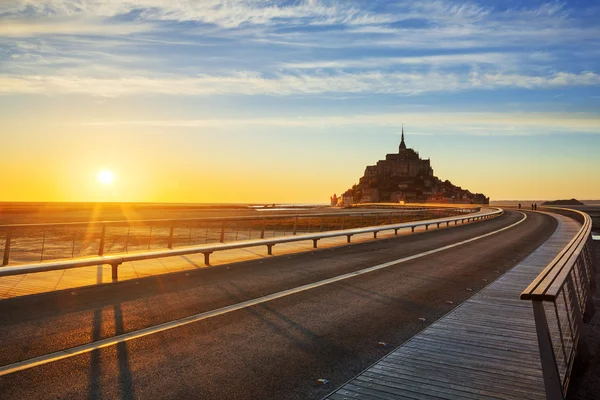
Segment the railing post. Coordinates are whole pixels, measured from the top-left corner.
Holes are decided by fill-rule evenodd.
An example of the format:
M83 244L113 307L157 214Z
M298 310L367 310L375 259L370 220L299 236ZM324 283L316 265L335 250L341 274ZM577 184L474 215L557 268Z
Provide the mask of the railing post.
M71 258L74 258L74 253L76 237L76 229L73 234L72 249L72 253Z
M148 243L148 249L149 251L152 243L152 239L153 225L150 225L150 229Z
M131 227L132 226L128 226L128 230L126 239L125 244L125 252L128 252L128 245L130 233Z
M220 238L220 242L223 243L224 243L224 239L225 229L226 220L223 220L221 228Z
M560 376L558 370L549 329L544 308L543 301L532 301L538 342L540 353L540 357L547 400L564 400L564 396Z
M44 260L43 259L45 247L46 231L44 231L43 234L43 238L41 251L40 262Z
M8 265L9 261L12 236L12 229L9 228L7 231L5 244L3 256L3 264L1 265Z
M106 229L105 225L102 225L102 228L100 240L98 252L98 256L102 256L104 253L105 239Z
M591 286L591 282L596 280L594 278L589 276L588 272L589 272L585 265L587 261L584 250L579 256L575 263L574 268L577 268L580 276L582 277L582 281L583 287L581 288L584 292L585 299L584 301L583 322L590 322L595 313L595 308L593 298L593 291ZM585 251L585 245L584 248Z
M173 238L174 230L173 221L171 221L170 230L170 232L168 242L168 248L171 249L173 248Z
M566 279L566 283L573 306L573 310L574 314L572 323L576 325L579 336L577 346L575 361L580 365L585 365L589 360L590 356L590 352L584 329L583 316L582 310L581 310L577 293L573 280L573 271L571 271ZM562 290L565 290L564 285Z
M296 235L297 231L298 219L300 217L296 216L295 218L293 230L293 235Z
M266 220L263 219L262 227L261 232L260 238L263 239L264 239L266 223Z

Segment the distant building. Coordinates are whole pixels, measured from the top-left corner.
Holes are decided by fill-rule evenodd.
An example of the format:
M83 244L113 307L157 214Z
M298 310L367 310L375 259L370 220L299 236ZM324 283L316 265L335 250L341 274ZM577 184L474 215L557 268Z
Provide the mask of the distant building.
M330 197L330 205L333 206L337 206L338 204L338 200L339 200L336 194L334 192L334 195Z
M358 184L344 193L341 198L343 204L382 202L434 202L457 203L471 203L488 204L490 199L479 193L475 194L454 185L448 180L442 181L434 175L430 159L421 159L418 152L406 146L403 127L398 153L387 154L385 160L380 160L374 165L366 167L364 174L360 179Z
M345 205L350 205L354 203L354 196L352 190L350 189L343 194L341 198L342 200L342 204Z

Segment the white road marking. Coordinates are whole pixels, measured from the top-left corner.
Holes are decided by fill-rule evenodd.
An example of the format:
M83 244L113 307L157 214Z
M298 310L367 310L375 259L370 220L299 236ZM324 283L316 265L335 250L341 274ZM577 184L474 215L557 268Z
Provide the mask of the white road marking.
M527 214L521 213L524 217L516 223L492 232L459 242L421 253L334 277L250 300L183 318L120 335L67 349L0 367L0 377L20 371L90 352L117 344L179 327L228 313L271 301L280 298L351 278L393 266L476 241L496 234L518 225L526 220Z

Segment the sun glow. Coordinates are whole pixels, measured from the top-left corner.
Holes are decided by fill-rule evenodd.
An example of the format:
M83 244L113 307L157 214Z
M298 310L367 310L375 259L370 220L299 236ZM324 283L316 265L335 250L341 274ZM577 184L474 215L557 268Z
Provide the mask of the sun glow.
M114 176L112 172L108 170L101 170L97 175L97 181L105 185L109 185L113 183L114 181Z

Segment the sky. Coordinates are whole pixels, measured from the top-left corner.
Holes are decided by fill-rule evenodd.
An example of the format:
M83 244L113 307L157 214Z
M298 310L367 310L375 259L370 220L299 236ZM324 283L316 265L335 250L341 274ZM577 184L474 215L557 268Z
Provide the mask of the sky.
M600 2L594 1L482 0L478 1L306 0L278 1L250 0L0 0L0 178L3 183L0 201L107 201L275 203L326 203L333 193L340 194L361 178L365 168L397 150L403 123L407 145L431 160L435 176L497 200L520 199L600 199ZM112 185L97 181L97 174L107 169L115 176Z

